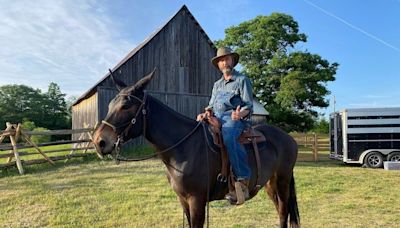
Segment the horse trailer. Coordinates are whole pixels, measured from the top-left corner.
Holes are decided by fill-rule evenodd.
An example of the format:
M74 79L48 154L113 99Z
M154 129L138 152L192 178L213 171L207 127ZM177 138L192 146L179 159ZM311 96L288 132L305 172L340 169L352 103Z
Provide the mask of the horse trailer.
M384 161L400 161L400 108L361 108L357 109L346 109L330 114L330 158L340 160L346 163L351 163L362 164L368 167L375 168L382 167Z

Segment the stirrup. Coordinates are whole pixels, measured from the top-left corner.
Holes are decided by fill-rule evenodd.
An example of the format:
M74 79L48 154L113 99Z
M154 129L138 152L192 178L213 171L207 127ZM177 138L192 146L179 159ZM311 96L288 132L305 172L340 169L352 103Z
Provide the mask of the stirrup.
M217 177L217 181L224 183L226 183L228 179L227 178L227 177L223 175L220 173L219 173Z

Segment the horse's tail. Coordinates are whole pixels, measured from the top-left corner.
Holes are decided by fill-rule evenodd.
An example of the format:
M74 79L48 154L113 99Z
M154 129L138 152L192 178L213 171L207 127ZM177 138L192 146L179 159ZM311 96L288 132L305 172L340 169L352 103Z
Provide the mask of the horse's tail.
M295 182L293 174L291 179L290 186L290 191L288 203L289 216L290 222L290 227L300 227L300 217L298 207L296 194L295 187Z

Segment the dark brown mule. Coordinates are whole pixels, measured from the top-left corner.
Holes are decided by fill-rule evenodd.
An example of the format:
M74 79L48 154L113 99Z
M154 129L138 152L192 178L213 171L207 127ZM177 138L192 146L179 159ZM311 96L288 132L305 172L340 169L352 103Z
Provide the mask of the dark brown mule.
M207 145L209 134L201 124L176 112L153 97L144 93L143 90L150 81L154 73L154 71L134 85L128 87L120 81L114 81L121 92L110 102L108 114L94 134L94 142L100 154L110 154L119 144L119 137L124 141L143 135L155 148L160 158L166 166L168 179L172 188L176 193L187 217L190 227L202 227L205 219L205 208L207 201L223 199L228 190L227 183L221 188L217 188L217 177L221 169L221 157ZM260 157L262 166L261 177L261 182L269 196L275 204L280 220L280 227L287 227L289 218L291 227L298 227L300 223L296 197L293 170L297 155L297 146L293 138L281 130L271 126L261 125L256 128L265 135L267 142L260 146ZM250 197L254 197L257 193L255 189L256 177L253 175L250 181ZM249 160L253 174L257 173L254 153L249 152Z

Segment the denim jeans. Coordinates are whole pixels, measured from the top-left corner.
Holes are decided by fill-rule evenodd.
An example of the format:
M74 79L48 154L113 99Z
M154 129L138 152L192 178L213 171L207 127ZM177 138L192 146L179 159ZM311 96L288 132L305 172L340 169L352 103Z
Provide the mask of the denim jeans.
M237 180L250 179L251 171L248 165L248 160L247 153L243 146L239 143L238 139L244 128L246 124L241 120L235 121L231 119L231 112L225 112L221 115L216 115L220 121L222 125L222 133L224 144L226 145L229 159L235 175Z

